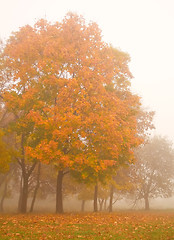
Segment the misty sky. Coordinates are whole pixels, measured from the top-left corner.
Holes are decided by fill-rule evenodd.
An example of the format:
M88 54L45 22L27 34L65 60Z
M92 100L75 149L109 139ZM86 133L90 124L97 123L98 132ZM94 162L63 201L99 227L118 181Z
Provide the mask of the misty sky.
M134 77L132 80L132 87L133 91L139 94L142 98L143 105L150 110L156 110L155 122L156 128L155 133L165 136L174 141L174 86L174 0L84 0L0 0L0 38L4 40L8 38L12 31L17 31L21 26L34 23L41 18L46 18L50 21L61 21L68 11L72 11L84 16L87 21L91 20L97 22L102 31L103 39L107 42L120 49L129 53L131 57L130 69Z

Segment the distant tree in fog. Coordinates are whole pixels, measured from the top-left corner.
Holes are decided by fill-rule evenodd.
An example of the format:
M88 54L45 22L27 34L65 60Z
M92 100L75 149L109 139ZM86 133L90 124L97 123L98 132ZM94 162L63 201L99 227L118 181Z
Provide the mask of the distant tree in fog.
M174 184L173 186L174 180L174 151L171 143L167 139L160 137L155 137L148 143L141 147L136 151L137 161L131 168L130 174L133 180L135 185L132 194L134 194L136 200L144 199L145 205L145 209L149 211L149 199L151 198L164 197L168 197L172 196L173 190Z

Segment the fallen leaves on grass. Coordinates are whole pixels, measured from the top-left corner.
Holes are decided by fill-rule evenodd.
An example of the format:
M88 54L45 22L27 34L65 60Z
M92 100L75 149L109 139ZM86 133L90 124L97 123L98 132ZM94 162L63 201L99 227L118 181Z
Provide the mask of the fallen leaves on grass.
M134 212L126 213L121 212L110 214L105 213L75 214L51 215L15 215L11 216L7 215L2 215L0 218L0 239L32 239L36 240L53 239L125 239L158 239L165 240L169 239L172 240L174 235L174 213L154 213Z

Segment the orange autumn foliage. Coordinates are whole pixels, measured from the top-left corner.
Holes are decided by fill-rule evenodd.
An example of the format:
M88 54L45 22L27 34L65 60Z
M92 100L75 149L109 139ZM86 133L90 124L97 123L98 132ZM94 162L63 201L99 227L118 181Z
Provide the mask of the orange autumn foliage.
M105 170L109 166L123 164L119 160L119 155L126 155L125 161L131 161L134 157L133 148L139 145L142 141L137 134L137 122L136 118L139 111L140 104L139 98L130 92L130 80L132 76L128 67L129 55L116 49L102 41L101 32L96 23L87 24L82 17L69 13L61 23L52 24L43 19L37 22L34 27L28 26L23 27L10 38L3 53L5 58L6 66L6 70L11 76L7 91L3 95L9 110L15 113L21 113L20 117L19 126L27 129L28 137L25 142L25 150L28 158L36 159L45 163L53 163L61 170L67 168L83 171L84 166L89 166L96 172Z

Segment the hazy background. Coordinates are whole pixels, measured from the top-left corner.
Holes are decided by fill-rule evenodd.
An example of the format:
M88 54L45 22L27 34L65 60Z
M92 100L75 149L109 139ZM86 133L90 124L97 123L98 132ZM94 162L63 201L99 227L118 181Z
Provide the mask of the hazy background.
M94 0L14 0L0 0L0 38L4 40L8 38L12 31L16 31L22 26L28 24L34 24L39 18L45 18L50 21L61 21L65 14L69 11L75 12L84 16L87 21L91 20L97 22L102 31L104 40L112 44L113 46L129 53L131 57L131 61L130 68L134 76L132 83L133 91L139 94L142 98L143 105L149 109L156 111L155 121L156 129L155 133L166 136L174 142L174 110L173 106L174 100L174 14L174 0Z

